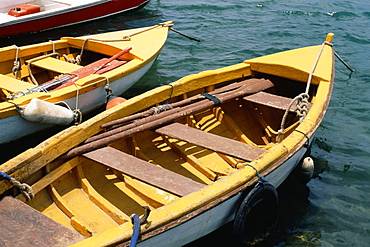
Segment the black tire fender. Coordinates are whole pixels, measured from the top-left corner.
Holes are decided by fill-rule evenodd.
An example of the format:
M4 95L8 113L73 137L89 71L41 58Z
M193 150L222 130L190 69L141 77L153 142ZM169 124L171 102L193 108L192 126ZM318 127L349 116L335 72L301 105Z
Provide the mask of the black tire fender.
M253 240L257 235L265 233L274 227L276 224L278 212L278 194L276 188L272 185L266 181L259 181L256 185L243 199L236 213L233 225L233 233L240 241L245 242Z

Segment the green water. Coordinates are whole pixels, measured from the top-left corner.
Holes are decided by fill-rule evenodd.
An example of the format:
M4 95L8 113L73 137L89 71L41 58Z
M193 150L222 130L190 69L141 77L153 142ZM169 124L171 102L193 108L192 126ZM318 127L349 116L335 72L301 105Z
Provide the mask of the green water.
M239 0L229 1L153 0L143 9L137 12L79 25L35 34L0 40L1 46L15 44L19 45L59 38L61 36L72 36L151 25L172 19L177 30L202 40L202 42L194 42L172 32L163 51L149 73L133 88L124 95L128 98L157 86L166 84L189 74L239 63L246 59L304 46L322 44L328 32L336 33L333 41L336 52L356 71L352 73L337 60L336 66L335 87L329 109L321 126L318 130L312 150L312 155L316 163L316 178L310 181L305 187L299 186L293 182L287 182L279 190L281 206L279 221L275 230L269 237L254 246L369 246L370 238L370 180L369 169L370 137L369 118L370 48L370 2L364 0L304 1L289 0L285 1L243 1ZM236 246L230 233L230 227L226 227L188 246ZM47 132L42 134L2 148L1 155L3 160L39 142L53 132Z

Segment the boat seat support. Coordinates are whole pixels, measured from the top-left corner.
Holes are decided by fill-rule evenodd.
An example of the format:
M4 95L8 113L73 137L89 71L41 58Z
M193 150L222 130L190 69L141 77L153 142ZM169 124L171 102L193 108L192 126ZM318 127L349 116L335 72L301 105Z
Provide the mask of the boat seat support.
M259 156L264 153L263 149L253 146L231 139L220 136L210 133L178 123L174 123L157 129L156 133L163 135L169 136L169 137L185 141L192 144L211 150L215 152L241 159L247 161L251 161L255 159Z
M200 189L206 185L195 181L191 179L161 167L155 165L140 159L111 147L105 147L83 154L83 156L92 160L100 163L125 174L174 194L180 196L184 196Z

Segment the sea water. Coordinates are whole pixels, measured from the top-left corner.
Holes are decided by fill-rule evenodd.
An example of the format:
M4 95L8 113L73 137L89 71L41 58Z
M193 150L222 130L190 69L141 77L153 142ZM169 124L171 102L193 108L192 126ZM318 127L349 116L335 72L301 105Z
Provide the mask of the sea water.
M266 1L250 0L215 0L211 1L199 0L152 0L146 7L136 12L115 16L105 19L30 35L0 39L0 46L16 44L20 45L56 39L62 36L73 36L147 26L170 20L174 21L175 29L201 40L201 42L192 41L173 32L169 34L168 40L157 61L148 73L124 96L128 98L158 86L167 84L189 74L239 63L247 59L300 47L321 44L325 39L327 33L331 32L335 34L333 41L335 51L356 71L352 73L336 59L335 85L330 105L324 120L317 132L312 149L312 155L316 164L316 177L305 186L298 186L293 182L284 183L279 190L280 202L279 220L275 230L265 239L253 246L369 246L370 238L370 110L370 2L366 0L332 0L324 1L314 0L302 1L292 0L282 1L270 0ZM188 246L237 246L230 232L231 225L190 244ZM22 151L27 147L16 145L8 145L1 150L3 160ZM35 145L42 140L26 139L27 146Z

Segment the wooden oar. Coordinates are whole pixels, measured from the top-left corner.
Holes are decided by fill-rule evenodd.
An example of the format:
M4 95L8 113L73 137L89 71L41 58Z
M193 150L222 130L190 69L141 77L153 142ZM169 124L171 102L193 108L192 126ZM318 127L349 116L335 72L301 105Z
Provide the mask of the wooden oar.
M154 114L155 113L155 109L151 108L151 109L125 117L109 122L102 124L101 127L107 129L117 125L122 125L129 122L136 120L140 118L147 117ZM248 83L249 80L244 80L244 81L233 83L223 87L216 89L208 93L213 95L215 94L224 93L226 93L224 92L235 90L239 88ZM173 104L168 104L170 108L174 108L184 106L184 105L191 104L197 101L206 99L205 98L205 97L201 95L197 95L187 99L172 103Z
M178 108L191 104L193 104L201 100L207 100L203 95L197 95L190 98L167 105L163 105L166 109L166 111L153 115L156 110L152 108L146 111L139 113L113 121L101 125L102 129L103 128L111 127L117 125L121 125L127 123L129 123L125 125L94 136L84 141L83 144L98 140L115 134L126 130L144 123L141 122L137 119L146 117L145 122L150 121L170 115L184 109L182 108ZM239 88L243 86L248 85L250 78L249 80L245 80L241 82L230 84L226 86L216 89L208 94L214 95L222 93L226 93ZM129 122L136 120L130 124Z
M119 139L124 138L143 131L153 129L163 125L171 122L177 119L182 117L200 112L213 107L215 102L209 101L201 101L195 103L176 110L173 114L169 114L165 112L166 116L160 116L161 114L150 116L139 121L137 121L138 126L132 127L114 135L100 139L78 147L72 149L59 158L70 158L81 154L87 152L91 151L104 146ZM254 93L270 88L274 86L271 81L267 80L252 79L249 80L249 84L244 86L238 90L229 93L221 94L218 97L220 103L224 103L237 98L245 96L245 95Z
M107 64L112 63L112 67L110 69L116 68L117 67L127 62L125 61L115 61L118 58L126 53L128 53L132 48L133 47L128 47L123 50L122 50L113 56L109 58L104 58L97 61L81 68L66 75L61 76L57 78L50 82L51 83L55 80L59 80L62 78L66 77L73 78L54 89L52 91L60 89L68 86L73 85L73 83L79 79L86 77L92 74L101 74L108 71L103 69Z

